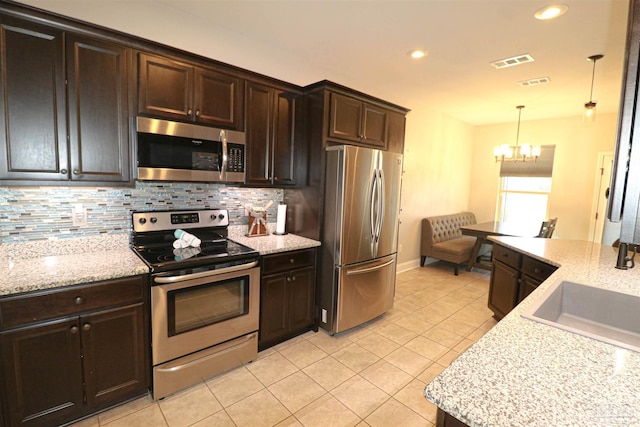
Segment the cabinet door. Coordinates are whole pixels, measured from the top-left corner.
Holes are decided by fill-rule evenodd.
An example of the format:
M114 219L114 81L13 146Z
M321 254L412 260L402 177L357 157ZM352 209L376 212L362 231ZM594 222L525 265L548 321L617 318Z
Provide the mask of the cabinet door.
M141 53L139 59L139 83L138 106L139 113L171 119L191 121L193 116L193 90L194 68L189 65L163 58Z
M517 303L521 302L539 286L541 282L535 279L525 275L524 274L520 280L519 293Z
M3 400L8 413L9 424L14 426L21 425L28 426L59 425L76 417L82 410L83 401L82 378L82 367L78 318L68 318L0 334L2 352Z
M516 306L519 290L519 271L502 263L494 260L492 268L490 283L488 307L494 312L494 318L500 319L510 312Z
M315 269L312 267L293 271L288 278L289 280L289 329L291 332L301 330L309 327L314 322L313 315L315 288Z
M247 110L246 123L246 151L245 180L246 184L265 185L272 185L271 157L272 143L272 132L274 92L272 88L248 81L247 86L246 106Z
M288 304L287 291L287 283L288 273L284 273L275 275L263 277L261 281L260 316L259 339L259 346L262 350L268 344L287 334L288 330L288 319L287 308Z
M64 82L62 32L46 27L4 16L0 16L0 67L1 72L0 94L0 136L4 149L0 157L0 179L68 180L65 104L65 86Z
M66 38L69 111L69 132L72 179L84 181L130 181L128 100L127 85L127 60L128 50L120 46L71 35Z
M236 77L211 70L195 68L194 113L196 122L242 131L244 123L244 81Z
M95 410L144 392L147 386L144 341L144 313L141 303L135 305L101 312L81 317L80 322L82 333L82 348L84 359L84 376L86 385L87 403Z
M361 121L363 106L362 102L352 98L338 94L332 93L331 98L329 133L329 137L339 138L351 140L359 143L362 139Z
M295 163L303 160L296 158L295 136L296 116L298 99L295 95L284 92L277 92L274 97L275 105L274 129L273 134L273 181L275 185L281 186L290 186L296 184L296 178L295 173L296 167Z
M386 136L387 148L389 151L402 154L404 150L405 126L406 119L404 114L390 111L387 114L387 138Z
M387 123L387 115L386 111L378 107L368 104L364 104L363 110L362 129L362 142L375 148L386 149Z

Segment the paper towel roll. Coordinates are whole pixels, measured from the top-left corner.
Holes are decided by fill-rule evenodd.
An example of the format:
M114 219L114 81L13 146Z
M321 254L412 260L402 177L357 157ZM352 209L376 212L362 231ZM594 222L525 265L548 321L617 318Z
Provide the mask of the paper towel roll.
M276 226L276 230L275 233L278 234L285 234L286 215L286 211L287 205L285 204L279 204L277 210Z

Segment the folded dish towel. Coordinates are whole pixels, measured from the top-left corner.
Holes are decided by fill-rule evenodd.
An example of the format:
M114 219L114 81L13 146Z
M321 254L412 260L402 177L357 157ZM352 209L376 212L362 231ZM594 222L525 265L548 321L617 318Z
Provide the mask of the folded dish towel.
M175 260L178 261L190 258L199 254L201 250L199 247L187 247L183 248L174 248L173 252L175 256ZM179 241L181 241L180 238Z
M181 248L185 248L190 246L193 247L199 247L202 241L192 234L188 233L181 229L179 229L174 231L174 236L177 240L173 242L173 247L177 249Z

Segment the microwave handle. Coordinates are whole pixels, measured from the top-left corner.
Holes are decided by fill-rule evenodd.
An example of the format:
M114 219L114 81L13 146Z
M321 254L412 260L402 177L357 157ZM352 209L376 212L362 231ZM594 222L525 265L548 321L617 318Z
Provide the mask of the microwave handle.
M226 173L227 166L228 160L228 152L227 139L225 130L221 130L220 133L220 140L222 143L222 165L220 171L220 178L221 180L225 177Z

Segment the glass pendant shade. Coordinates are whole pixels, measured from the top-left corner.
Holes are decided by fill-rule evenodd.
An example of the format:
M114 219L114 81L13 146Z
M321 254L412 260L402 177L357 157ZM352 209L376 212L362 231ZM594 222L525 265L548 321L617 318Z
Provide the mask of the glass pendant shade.
M596 61L603 58L604 55L592 55L586 59L593 62L592 78L590 94L590 98L588 102L584 104L584 109L582 117L582 122L594 122L596 117L596 103L593 99L593 92L595 73L595 69Z
M582 119L583 122L595 122L596 114L596 102L590 101L592 102L589 102L585 103Z

